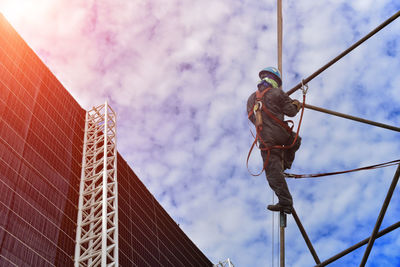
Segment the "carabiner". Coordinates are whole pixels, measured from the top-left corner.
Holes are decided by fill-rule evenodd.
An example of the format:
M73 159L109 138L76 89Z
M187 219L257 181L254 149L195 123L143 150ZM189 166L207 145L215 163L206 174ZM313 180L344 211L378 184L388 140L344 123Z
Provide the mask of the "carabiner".
M262 101L257 101L254 106L253 109L253 111L254 115L255 115L257 111L262 109Z
M302 83L301 89L303 93L303 95L306 95L308 91L309 88L307 84L304 84L304 78L301 82L301 85Z

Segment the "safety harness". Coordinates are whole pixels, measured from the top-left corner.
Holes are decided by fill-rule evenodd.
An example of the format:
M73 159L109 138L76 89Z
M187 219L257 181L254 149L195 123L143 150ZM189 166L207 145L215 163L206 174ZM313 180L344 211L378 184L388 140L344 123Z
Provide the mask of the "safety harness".
M252 133L254 140L248 154L247 159L246 165L249 172L252 176L258 176L262 174L266 167L268 163L270 155L272 149L289 149L294 146L297 140L299 131L303 116L304 111L305 97L309 86L303 86L303 98L302 109L298 127L297 132L292 144L288 145L280 145L268 146L262 138L261 133L263 127L262 110L268 116L276 123L282 127L291 135L294 125L293 121L290 120L286 121L281 120L271 113L263 102L263 98L266 93L272 88L270 86L261 92L258 89L256 92L256 96L255 103L251 112L249 112L248 116L249 120L252 115L256 116L255 117L256 136ZM257 144L259 142L258 148L262 151L267 151L267 156L262 169L258 174L254 174L249 170L248 163L251 153L253 149ZM290 128L287 123L291 123L292 125Z
M256 98L255 103L253 109L248 115L249 119L251 117L250 116L254 114L256 119L256 123L255 126L261 130L262 130L262 123L263 125L262 116L262 111L263 111L273 120L278 124L284 128L288 133L291 133L293 128L294 124L292 120L283 121L278 118L274 115L267 109L266 105L263 105L263 98L266 93L272 88L270 87L267 88L261 92L258 89L256 92ZM288 126L287 123L292 123L291 127Z
M369 170L387 167L397 165L400 163L400 159L396 159L398 160L394 160L378 164L371 165L353 169L341 171L329 172L324 173L306 174L298 174L284 173L284 176L288 178L293 178L297 179L304 178L314 178L319 177L336 175L354 172L365 170Z
M264 95L272 88L270 87L261 92L257 90L256 93L256 97L253 109L248 115L249 120L252 115L255 115L256 136L251 132L254 138L254 140L248 153L246 165L249 172L252 176L259 176L265 169L268 163L270 155L272 149L290 149L296 143L303 117L305 105L305 99L308 89L308 85L304 84L304 79L302 82L303 100L301 110L301 114L295 138L291 145L280 145L268 146L262 138L261 133L263 126L262 111L266 114L276 123L281 126L291 135L294 124L293 121L282 121L270 112L263 101ZM375 169L387 167L399 164L400 163L400 159L382 163L348 170L323 173L309 174L298 174L284 173L285 177L298 179L301 178L312 178L335 175L354 172L358 171ZM262 151L267 151L267 156L262 169L258 174L254 174L249 170L248 163L249 159L254 146L256 146ZM293 123L290 128L287 123ZM260 145L256 145L258 141Z

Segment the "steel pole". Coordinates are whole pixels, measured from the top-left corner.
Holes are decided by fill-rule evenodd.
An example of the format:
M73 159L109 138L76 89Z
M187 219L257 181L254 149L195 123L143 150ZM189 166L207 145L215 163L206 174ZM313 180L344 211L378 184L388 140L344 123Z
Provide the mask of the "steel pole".
M305 108L306 108L328 114L340 117L351 120L356 121L367 124L382 128L383 128L395 131L400 132L400 128L398 127L393 126L373 121L353 116L347 114L341 113L323 108L307 104L305 104Z
M294 208L292 210L292 214L295 221L308 247L316 263L319 264L320 262L320 261L316 252L312 245L312 244L301 222Z
M277 0L277 24L278 30L277 30L278 50L278 68L282 76L282 68L283 70L282 63L282 57L283 37L283 25L282 6L282 0Z
M337 56L322 67L316 71L304 80L304 84L306 84L339 60L343 57L349 53L365 41L371 37L389 24L400 16L400 11L398 11L388 19L364 37L355 43L350 47ZM286 93L290 95L296 91L301 88L302 84L301 82L295 86Z
M369 237L365 239L356 244L341 252L324 261L317 265L316 266L316 267L320 267L325 266L348 254L353 251L368 243L371 237ZM381 231L377 234L376 238L378 238L400 227L400 221L388 227Z
M283 79L282 58L283 35L283 27L282 4L282 0L277 0L277 29L278 51L278 68L281 74L281 79ZM282 211L280 214L280 267L284 267L285 265L285 234L286 220L286 216Z
M395 188L398 182L400 174L400 164L399 164L387 194L383 204L381 210L374 228L369 240L368 244L361 262L360 266L364 267L366 263L371 250L382 222L389 204Z
M285 266L285 230L287 223L287 216L285 213L281 211L280 214L280 266L283 267Z

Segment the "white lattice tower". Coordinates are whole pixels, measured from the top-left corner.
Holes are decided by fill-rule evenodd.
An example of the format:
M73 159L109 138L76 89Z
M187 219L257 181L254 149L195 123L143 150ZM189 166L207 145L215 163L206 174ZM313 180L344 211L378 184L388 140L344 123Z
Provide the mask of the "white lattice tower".
M212 265L215 267L234 267L234 266L230 259L228 257L228 259L222 262L219 262L218 264Z
M76 241L74 262L76 267L81 266L118 266L118 237L117 168L116 131L116 117L115 113L107 103L96 107L86 112L86 118L80 187L79 206L77 224Z

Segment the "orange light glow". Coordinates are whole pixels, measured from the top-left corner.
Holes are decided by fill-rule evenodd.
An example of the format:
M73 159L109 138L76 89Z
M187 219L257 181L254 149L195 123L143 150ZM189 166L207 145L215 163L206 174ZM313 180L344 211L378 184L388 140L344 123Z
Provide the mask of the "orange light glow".
M29 20L42 16L48 12L50 7L53 5L51 1L45 0L34 1L26 0L2 0L0 3L0 11L5 17L12 25L19 25L24 23Z

